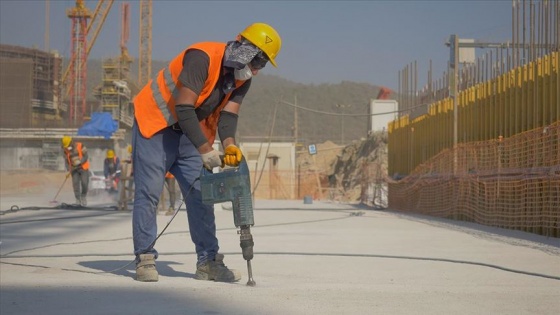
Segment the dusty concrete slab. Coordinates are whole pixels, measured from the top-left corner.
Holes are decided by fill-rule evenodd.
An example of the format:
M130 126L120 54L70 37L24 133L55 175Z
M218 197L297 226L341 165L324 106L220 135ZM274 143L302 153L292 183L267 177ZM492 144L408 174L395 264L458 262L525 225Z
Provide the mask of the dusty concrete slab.
M243 279L235 285L194 280L195 253L190 238L184 210L180 211L157 243L160 281L156 283L141 283L134 280L131 232L131 213L107 209L105 203L92 203L92 209L44 209L9 212L0 217L0 314L345 314L556 314L560 306L560 240L524 233L385 211L372 211L352 205L321 202L306 204L301 201L257 200L255 204L255 226L251 229L255 240L255 257L252 263L256 287L248 287L246 263L241 256L239 240L228 204L218 205L216 212L219 240L228 266L242 271ZM160 232L172 217L158 215ZM2 200L2 204L18 203L20 199Z

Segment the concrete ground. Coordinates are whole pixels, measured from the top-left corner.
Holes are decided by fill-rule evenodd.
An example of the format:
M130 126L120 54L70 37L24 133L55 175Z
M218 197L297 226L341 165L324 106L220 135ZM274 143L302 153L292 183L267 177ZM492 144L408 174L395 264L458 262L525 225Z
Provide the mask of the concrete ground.
M221 252L225 254L228 267L240 270L244 276L240 282L232 284L194 280L195 254L190 238L184 208L180 211L156 244L160 257L156 264L161 277L157 283L135 282L131 234L131 213L113 210L103 198L90 200L91 209L49 208L60 204L50 204L51 195L40 197L11 195L1 197L0 234L0 314L325 314L557 314L560 309L560 240L520 232L393 212L362 209L357 206L314 201L309 205L301 201L259 200L255 202L255 225L252 229L255 254L252 264L255 287L246 286L247 274L229 204L216 205L216 213ZM162 214L157 217L160 232L172 217ZM71 193L65 191L58 200L74 201Z

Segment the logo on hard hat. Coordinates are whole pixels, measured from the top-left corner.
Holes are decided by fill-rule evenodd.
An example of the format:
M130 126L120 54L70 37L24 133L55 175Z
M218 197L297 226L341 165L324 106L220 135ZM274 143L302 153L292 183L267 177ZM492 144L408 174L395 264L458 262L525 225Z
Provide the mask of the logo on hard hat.
M266 36L265 43L266 44L271 43L273 40L268 36Z

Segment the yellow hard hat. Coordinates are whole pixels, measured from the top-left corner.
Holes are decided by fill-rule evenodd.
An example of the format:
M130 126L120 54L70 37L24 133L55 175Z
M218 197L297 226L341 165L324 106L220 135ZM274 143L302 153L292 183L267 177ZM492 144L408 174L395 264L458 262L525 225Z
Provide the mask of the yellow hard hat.
M264 52L269 59L271 63L274 67L278 67L277 66L275 59L281 48L281 39L279 35L276 30L269 25L264 23L255 23L250 25L244 30L239 34L243 37L248 40L253 44Z
M61 143L62 143L62 147L64 148L68 148L70 145L72 141L72 138L69 136L63 136Z
M114 158L115 154L116 153L112 150L110 148L107 152L107 153L106 157L109 158Z
M132 145L129 144L127 147L127 150L130 155L132 152Z

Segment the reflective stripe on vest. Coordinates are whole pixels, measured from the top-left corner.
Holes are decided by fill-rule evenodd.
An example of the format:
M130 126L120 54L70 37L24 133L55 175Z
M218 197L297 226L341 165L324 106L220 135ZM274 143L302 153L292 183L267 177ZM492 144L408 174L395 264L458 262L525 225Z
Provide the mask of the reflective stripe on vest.
M136 96L134 100L135 117L140 131L144 137L149 138L159 131L177 122L175 114L175 102L179 89L182 85L178 79L183 68L182 62L185 52L191 49L197 49L206 53L209 58L208 75L200 94L194 106L197 107L201 106L211 94L219 80L222 65L222 61L226 44L222 43L205 42L192 45L178 55L171 61L167 67L159 71L156 77L146 84ZM215 137L217 125L221 109L225 106L232 93L228 93L210 116L200 122L200 127L210 143L213 143ZM236 81L236 87L240 86L246 81Z
M66 151L66 156L68 163L68 164L70 167L72 166L71 155L76 155L70 153L77 153L81 161L83 157L83 153L82 148L83 147L82 143L78 142L74 145L76 145L71 152ZM84 170L88 170L89 168L89 161L85 160L87 161L81 165Z
M164 99L160 91L157 81L152 80L151 85L151 90L154 98L160 111L162 112L163 116L167 123L167 125L172 125L177 121L170 111L166 101ZM166 87L172 92L172 98L176 99L178 94L178 90L172 78L169 68L165 68L158 73L158 77L163 75L163 79Z

